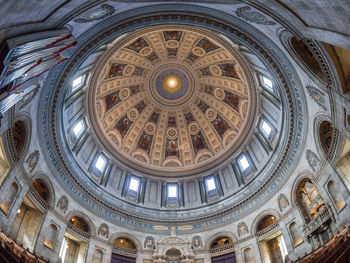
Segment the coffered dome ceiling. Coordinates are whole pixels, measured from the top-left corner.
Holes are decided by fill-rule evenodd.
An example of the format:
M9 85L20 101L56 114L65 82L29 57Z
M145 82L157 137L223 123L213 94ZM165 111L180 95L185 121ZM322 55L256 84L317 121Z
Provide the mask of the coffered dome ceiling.
M116 158L139 170L152 174L172 174L183 175L194 171L199 172L210 168L227 158L240 147L250 130L254 119L256 106L256 89L252 74L245 60L234 45L228 45L210 32L185 26L156 26L149 29L139 31L117 42L100 60L93 76L89 96L89 110L94 129L104 146L108 148Z

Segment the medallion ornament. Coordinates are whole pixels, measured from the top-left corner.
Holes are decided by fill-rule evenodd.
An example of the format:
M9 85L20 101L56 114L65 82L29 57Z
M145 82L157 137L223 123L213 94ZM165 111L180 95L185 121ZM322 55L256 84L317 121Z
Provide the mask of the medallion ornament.
M270 21L262 14L258 12L251 10L252 9L248 6L246 6L244 7L238 8L236 11L237 16L242 18L247 21L258 24L267 25L275 25L276 23L272 21Z
M306 158L309 164L313 171L315 171L319 163L319 159L317 155L312 151L308 149L305 154L306 154Z
M103 223L104 224L101 224L98 230L98 235L102 236L103 237L108 238L109 234L109 226L107 224Z
M240 237L245 235L249 233L249 230L245 222L240 222L238 225L238 234Z
M192 240L192 245L194 248L198 248L202 247L202 241L200 236L197 235L193 237Z
M30 169L30 173L32 173L37 165L37 164L39 160L40 154L38 150L36 150L30 154L26 160L26 162L28 165Z
M318 89L312 86L307 86L306 88L308 92L311 97L323 110L327 110L326 105L325 97L325 93L324 93Z
M103 19L107 17L112 15L115 11L114 7L111 6L107 4L104 4L99 7L91 10L88 10L82 17L74 19L74 22L81 23L87 23Z
M285 195L284 194L280 194L278 197L278 205L281 212L288 206L289 206L289 202Z
M61 197L57 203L56 207L64 213L66 213L68 206L68 202L69 204L67 196L64 195L62 196Z

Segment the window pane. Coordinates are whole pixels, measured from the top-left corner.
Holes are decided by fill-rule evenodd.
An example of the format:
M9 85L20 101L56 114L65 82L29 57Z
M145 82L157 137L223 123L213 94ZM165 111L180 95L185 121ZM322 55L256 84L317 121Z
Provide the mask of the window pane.
M83 78L83 76L80 76L74 80L72 85L72 89L74 90L79 87L82 82Z
M177 196L177 186L173 185L169 185L168 188L168 197L171 198L176 198Z
M132 177L130 181L129 188L129 189L133 191L138 192L139 188L139 180L133 177Z
M95 165L95 166L98 170L102 172L105 166L106 162L105 158L100 155L97 159Z
M262 124L261 129L262 127L262 130L268 138L268 136L269 136L271 132L271 128L267 122L263 121Z
M77 137L81 134L84 129L84 125L83 120L81 120L74 126L73 131L75 136Z
M242 169L242 171L244 171L249 167L249 163L245 155L243 155L239 160L240 165Z
M273 85L271 80L265 77L262 77L263 83L265 87L272 91L273 91Z
M206 180L207 190L210 191L216 189L216 186L214 178L210 178Z

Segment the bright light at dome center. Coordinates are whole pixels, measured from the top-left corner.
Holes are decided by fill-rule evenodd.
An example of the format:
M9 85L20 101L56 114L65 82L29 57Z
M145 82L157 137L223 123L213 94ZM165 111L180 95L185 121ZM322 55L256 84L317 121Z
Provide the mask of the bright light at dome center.
M174 87L176 83L175 80L171 79L172 80L169 80L168 84L170 85L168 86Z

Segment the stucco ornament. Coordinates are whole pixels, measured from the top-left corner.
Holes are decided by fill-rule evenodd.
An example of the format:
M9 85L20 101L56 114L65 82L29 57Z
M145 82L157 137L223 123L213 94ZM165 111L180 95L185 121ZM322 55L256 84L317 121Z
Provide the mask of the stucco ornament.
M312 151L308 149L305 154L306 154L306 158L309 164L313 171L315 171L317 167L319 164L319 159L317 155Z
M280 194L278 197L278 205L281 212L288 206L289 206L289 202L285 195L284 194Z
M38 91L40 87L38 83L36 86L36 87L24 95L21 101L21 106L20 104L19 110L23 109L23 108L31 102L38 92Z
M276 23L272 21L270 21L262 14L258 12L251 10L252 9L248 6L246 6L244 7L238 8L236 11L237 16L242 18L247 21L259 24L266 25L275 25Z
M92 22L94 21L103 19L113 14L115 11L114 7L111 6L107 4L104 4L97 8L96 9L88 10L82 17L74 19L75 22L80 23L85 23Z
M318 89L312 86L307 86L306 88L308 92L311 97L323 110L327 110L326 105L325 97L325 93L324 93Z
M26 160L26 162L28 165L30 169L30 173L32 173L37 165L37 164L39 160L40 154L38 150L36 150L30 154Z
M65 195L61 196L61 197L57 203L56 207L64 213L66 213L68 206L68 198Z
M202 247L202 241L200 236L197 235L193 237L192 240L192 245L195 249L196 248Z
M144 248L148 248L153 249L155 244L154 238L151 236L147 236L145 239L144 244Z
M249 230L245 222L240 222L238 225L238 234L240 237L245 235L249 233Z
M98 235L99 235L103 237L108 238L109 234L109 226L107 224L103 223L104 224L101 224L98 231Z

